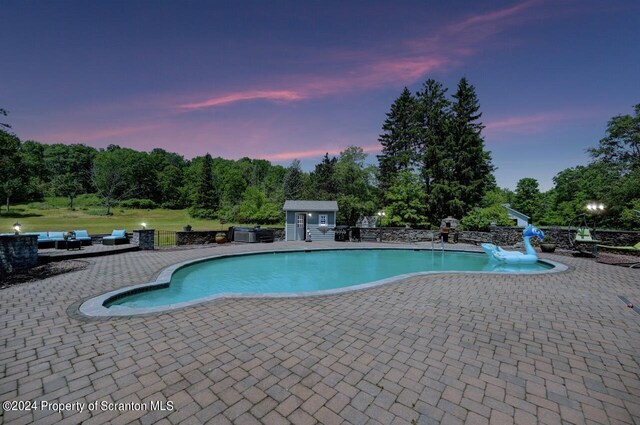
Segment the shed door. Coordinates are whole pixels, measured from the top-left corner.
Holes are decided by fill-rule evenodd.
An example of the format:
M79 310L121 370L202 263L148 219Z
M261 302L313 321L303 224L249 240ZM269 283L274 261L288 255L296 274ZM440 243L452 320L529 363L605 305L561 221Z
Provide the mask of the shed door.
M306 218L306 214L302 213L300 213L296 215L296 240L305 240L305 230Z

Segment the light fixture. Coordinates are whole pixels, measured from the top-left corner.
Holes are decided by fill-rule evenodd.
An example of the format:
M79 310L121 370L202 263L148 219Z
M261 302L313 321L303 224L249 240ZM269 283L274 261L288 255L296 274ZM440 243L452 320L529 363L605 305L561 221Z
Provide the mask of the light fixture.
M311 217L312 215L312 213L308 213L308 216Z
M15 235L19 235L21 228L21 224L18 222L17 222L13 224L13 228L15 232Z
M604 204L600 203L593 202L586 205L587 210L594 212L596 212L600 211L600 212L604 211L606 207L605 206Z
M379 216L386 216L386 212L384 211L380 211L376 214Z
M146 228L147 224L144 222L142 223L141 224L142 228L144 229L142 230L146 230Z

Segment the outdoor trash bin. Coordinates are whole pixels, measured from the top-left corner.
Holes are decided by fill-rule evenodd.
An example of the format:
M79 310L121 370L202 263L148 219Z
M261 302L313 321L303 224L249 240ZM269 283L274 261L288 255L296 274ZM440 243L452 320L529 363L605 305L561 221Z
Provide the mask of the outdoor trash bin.
M345 226L344 225L340 226L336 226L334 236L334 240L337 241L343 241L341 242L349 241L349 226Z

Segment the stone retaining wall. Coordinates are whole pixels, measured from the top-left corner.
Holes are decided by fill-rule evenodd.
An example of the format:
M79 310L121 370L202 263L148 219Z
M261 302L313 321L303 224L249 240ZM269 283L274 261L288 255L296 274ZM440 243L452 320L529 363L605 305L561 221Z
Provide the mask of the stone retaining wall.
M360 228L361 236L365 239L375 239L385 242L430 242L433 238L437 240L440 236L440 230L414 229L387 227L383 228ZM505 246L512 246L523 242L521 227L493 227L490 232L470 231L458 231L458 238L460 242L473 243L477 244L487 242ZM597 238L603 245L622 246L632 246L640 240L640 231L597 230ZM542 228L546 236L552 236L559 248L564 249L572 249L572 242L576 236L576 229L571 230L556 228ZM533 245L539 245L537 238L532 238Z
M221 230L191 231L188 232L184 231L180 231L176 232L176 245L183 245L204 244L215 243L215 234L222 232L227 235L227 240L231 240L231 227L227 230L219 231ZM284 241L285 232L283 228L273 228L274 236L274 241ZM264 229L270 229L269 227Z
M176 245L194 245L215 243L215 235L221 231L214 231L210 230L208 231L180 231L176 232Z
M0 275L13 272L15 270L34 267L38 264L38 258L37 235L11 235L9 236L0 236Z

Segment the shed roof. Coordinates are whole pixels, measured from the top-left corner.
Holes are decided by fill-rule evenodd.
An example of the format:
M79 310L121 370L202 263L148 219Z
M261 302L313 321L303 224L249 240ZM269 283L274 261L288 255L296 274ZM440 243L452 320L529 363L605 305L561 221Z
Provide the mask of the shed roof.
M329 201L307 200L286 200L283 209L286 211L338 211L338 206L337 201Z
M510 204L506 203L501 205L506 209L509 216L513 218L519 218L525 221L529 221L530 217L510 207Z

